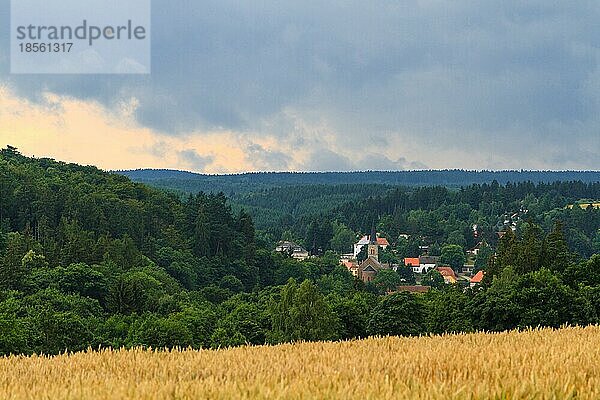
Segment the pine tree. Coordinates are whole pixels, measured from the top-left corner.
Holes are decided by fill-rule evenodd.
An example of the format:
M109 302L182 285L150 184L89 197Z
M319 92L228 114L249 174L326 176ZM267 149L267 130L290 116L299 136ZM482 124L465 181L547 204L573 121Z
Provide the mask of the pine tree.
M519 273L526 273L539 270L542 266L543 262L543 231L540 226L530 222L526 224L526 225L517 253L517 263L514 265Z
M501 269L506 266L515 265L517 260L515 256L517 252L518 240L512 229L506 229L500 239L498 244L497 255L494 262L495 266Z
M563 225L561 221L556 221L552 231L547 236L544 241L543 266L551 270L562 272L571 264L572 257L563 233Z

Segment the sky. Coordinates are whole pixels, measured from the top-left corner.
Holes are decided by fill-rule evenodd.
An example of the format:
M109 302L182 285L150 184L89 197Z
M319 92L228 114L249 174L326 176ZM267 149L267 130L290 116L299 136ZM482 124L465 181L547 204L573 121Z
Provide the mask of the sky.
M10 143L25 154L95 165L107 169L165 168L211 173L255 171L329 171L432 169L600 169L600 1L440 1L436 0L392 1L241 1L156 0L152 2L152 73L148 75L10 75L8 0L0 0L0 147Z

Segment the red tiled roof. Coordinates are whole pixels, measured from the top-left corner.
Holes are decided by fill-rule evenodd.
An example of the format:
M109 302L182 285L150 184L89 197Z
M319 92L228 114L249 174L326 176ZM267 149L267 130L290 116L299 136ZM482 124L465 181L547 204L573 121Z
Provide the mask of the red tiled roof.
M456 276L453 269L450 267L436 267L435 269L443 276L450 276L456 279Z
M356 267L356 264L352 263L354 262L348 261L342 261L342 266L343 264L346 268L351 269Z
M420 259L418 258L405 258L404 261L405 266L419 266L420 264Z
M377 238L377 244L381 246L389 246L389 243L387 239L385 238Z
M471 278L470 282L473 283L481 283L484 276L484 271L480 270Z

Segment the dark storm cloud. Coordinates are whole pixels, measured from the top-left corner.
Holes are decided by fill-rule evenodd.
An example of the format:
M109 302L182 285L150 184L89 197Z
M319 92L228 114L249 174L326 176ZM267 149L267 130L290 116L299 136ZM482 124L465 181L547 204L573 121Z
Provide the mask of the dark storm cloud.
M409 162L403 157L396 160L392 160L383 155L375 153L365 154L359 162L355 163L353 169L364 170L377 170L386 171L405 170L424 169L428 169L427 165L421 162Z
M254 166L257 170L270 171L284 171L288 170L292 157L289 155L282 152L265 149L264 147L254 143L246 146L245 152L247 161Z
M314 151L302 167L308 171L353 171L360 170L365 171L369 170L374 171L392 171L403 170L428 169L427 165L420 162L410 162L402 157L396 160L392 160L384 155L376 153L371 153L361 154L361 159L353 159L346 157L327 149L319 149Z
M111 107L124 97L135 96L140 104L135 115L140 123L167 134L176 135L182 132L222 129L244 132L259 132L284 138L301 136L290 123L279 123L290 109L306 124L325 122L331 135L336 135L339 148L317 149L304 166L309 169L363 168L361 162L351 161L340 148L360 153L364 136L384 137L378 142L382 150L397 137L416 143L429 158L437 158L451 149L454 158L444 157L445 166L489 167L493 164L469 164L459 151L493 155L500 148L506 151L501 167L596 168L600 157L599 129L600 85L600 3L592 1L571 2L527 1L361 1L272 1L258 2L153 1L153 63L151 76L7 76L7 57L0 57L2 76L20 95L35 99L41 89L99 101ZM258 147L254 156L262 165L278 168L290 164L284 155L264 153ZM401 162L382 162L381 167L411 168L411 162L429 163L421 157L400 153L391 158ZM6 53L7 25L2 26L1 52ZM7 0L2 0L1 13L6 14Z
M178 155L183 164L188 166L192 170L198 172L203 172L206 167L214 161L214 156L205 156L198 154L194 149L189 149L187 150L179 151Z
M355 169L350 159L328 149L318 149L312 153L308 160L304 164L302 169L308 171L349 171Z

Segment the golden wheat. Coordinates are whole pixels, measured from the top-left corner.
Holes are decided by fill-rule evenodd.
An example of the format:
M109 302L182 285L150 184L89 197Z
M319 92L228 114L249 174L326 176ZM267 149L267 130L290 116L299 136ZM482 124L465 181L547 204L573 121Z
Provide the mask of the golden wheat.
M249 399L260 398L295 399L390 399L405 398L428 399L471 399L488 398L511 399L568 399L600 399L600 327L587 327L490 334L481 333L415 338L384 338L335 343L309 343L214 350L156 351L130 350L90 352L52 357L32 357L14 356L0 359L0 399Z

